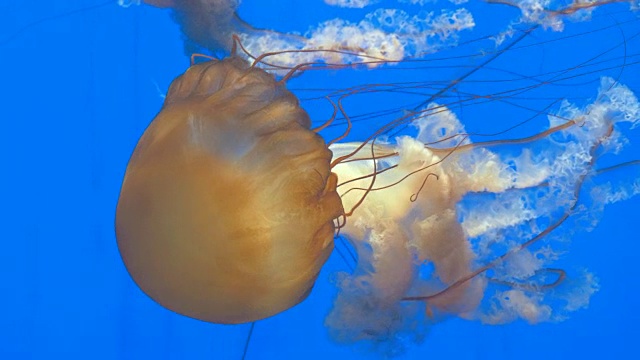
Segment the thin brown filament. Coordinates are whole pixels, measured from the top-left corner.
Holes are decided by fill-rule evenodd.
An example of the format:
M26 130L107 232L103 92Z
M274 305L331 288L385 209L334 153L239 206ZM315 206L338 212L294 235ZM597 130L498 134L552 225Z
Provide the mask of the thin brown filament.
M232 34L232 48L230 52L231 56L235 56L237 55L237 51L238 43L240 43L240 40L237 34Z
M608 167L596 170L595 174L598 175L611 171L613 171L624 167L631 166L640 165L640 160L633 160L618 164Z
M491 137L505 134L541 115L553 116L571 123L575 120L553 114L546 111L548 109L560 100L555 100L542 110L536 110L526 107L501 100L493 99L494 100L502 101L509 104L528 110L534 111L536 113L529 118L503 130L491 134L475 133L459 133L444 137L436 141L425 143L425 145L433 145L462 136L466 136ZM487 144L490 142L479 142L471 145ZM436 112L436 114L443 111L447 111L447 106L443 105L444 109L440 111ZM521 141L527 141L524 137ZM428 115L422 115L418 118ZM487 96L493 96L492 94Z
M212 56L207 55L205 54L197 53L193 53L190 57L190 65L193 66L198 58L203 58L212 61L217 61L218 59Z
M331 104L333 108L333 112L330 118L324 123L318 127L312 129L313 132L317 133L323 130L331 124L332 124L335 119L337 114L338 108L334 101L328 96L326 98Z
M342 101L344 97L342 97L338 99L338 101L337 106L347 122L347 127L343 133L343 134L331 140L327 145L327 147L328 147L337 142L347 137L350 132L352 128L352 124L350 118L344 109L343 104L342 106Z
M571 15L578 11L595 7L614 3L629 2L628 0L603 0L597 1L590 3L586 3L578 2L574 0L572 5L564 9L556 10L545 10L550 13L556 15Z
M237 34L233 34L232 36L233 40L233 46L232 50L233 50L232 54L236 54L237 48L238 46L246 56L251 59L255 59L255 56L248 51L244 46L240 38Z
M464 151L470 149L478 147L490 147L502 145L513 144L521 144L531 142L538 140L565 129L578 124L578 122L572 120L560 125L559 125L537 134L527 137L516 139L510 139L496 140L462 145L456 148L460 151ZM450 151L450 149L442 149L428 148L435 153L442 151Z
M338 218L334 219L335 221L334 227L335 229L334 237L336 237L340 235L341 229L345 227L346 225L346 216L343 214L341 214Z
M411 195L410 200L412 202L418 201L417 200L420 193L423 189L426 183L426 182L429 178L429 177L433 176L437 179L435 180L439 180L439 176L437 174L433 173L430 173L425 176L417 192Z

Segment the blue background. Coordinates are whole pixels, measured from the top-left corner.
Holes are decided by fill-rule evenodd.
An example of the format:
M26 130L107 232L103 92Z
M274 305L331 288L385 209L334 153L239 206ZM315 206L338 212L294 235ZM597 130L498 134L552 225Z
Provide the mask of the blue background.
M188 68L180 33L166 11L145 6L122 8L113 2L58 0L54 1L3 1L0 5L0 118L3 124L0 133L2 225L0 259L0 359L241 359L250 325L226 326L208 324L179 316L155 304L136 287L126 272L116 248L113 225L115 206L127 161L140 135L162 105L162 96L173 78ZM637 230L640 198L608 206L598 227L593 232L577 232L564 262L570 266L585 266L600 278L601 290L593 296L589 309L575 312L566 322L532 326L520 322L498 327L452 318L433 327L424 343L410 347L402 358L498 359L629 358L638 357L640 248ZM322 323L335 293L330 274L345 267L342 258L333 255L308 300L287 312L255 324L246 359L282 359L317 358L352 359L377 357L359 347L333 344ZM639 93L638 57L638 14L628 14L626 5L609 7L592 23L575 26L575 31L583 34L593 28L628 21L610 30L562 40L559 46L542 44L546 38L560 35L538 30L532 37L531 56L517 53L497 65L517 72L521 68L568 68L577 54L586 59L603 51L603 47L627 37L627 67L621 72L621 62L612 62L611 69L599 71L616 77ZM244 1L239 14L257 26L304 32L311 25L336 16L358 19L367 11L340 12L317 1ZM511 110L480 105L461 108L461 117L470 130L502 128L523 118ZM339 72L329 71L301 76L290 83L291 88L345 87L353 80L366 78L366 71ZM560 89L579 100L596 94L597 74ZM511 8L496 6L480 14L502 25L518 14ZM622 156L606 160L611 163L640 158L638 134L629 133L632 144ZM452 58L452 66L425 75L452 79L465 72ZM314 119L319 122L331 113L326 106L306 101ZM350 136L361 139L375 128L375 124L359 124ZM350 102L353 112L365 113L372 101ZM392 82L416 78L416 73L389 73ZM478 23L480 33L501 30L492 22ZM638 172L627 168L612 175L624 181ZM396 95L396 106L402 108L403 95ZM330 138L341 131L335 128L324 135ZM483 59L471 58L463 60L475 65ZM462 47L451 51L473 52L472 48ZM488 70L481 77L494 74Z

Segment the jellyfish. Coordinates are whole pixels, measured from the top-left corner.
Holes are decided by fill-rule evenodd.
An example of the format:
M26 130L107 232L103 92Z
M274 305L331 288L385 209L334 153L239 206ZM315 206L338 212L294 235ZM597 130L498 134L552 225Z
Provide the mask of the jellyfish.
M166 308L197 319L226 324L250 322L278 314L306 299L338 239L347 239L351 255L350 270L336 274L337 297L325 323L334 339L344 342L392 342L405 333L417 339L427 326L451 315L495 325L522 319L530 323L561 320L570 312L585 307L599 286L596 277L587 271L571 276L553 265L561 253L548 242L555 230L571 220L595 223L592 213L601 205L640 193L637 180L618 192L591 184L594 177L622 167L638 165L636 161L605 167L599 161L622 150L628 142L624 133L640 123L640 104L631 89L610 77L603 77L589 104L553 101L556 110L533 111L547 118L546 126L534 134L484 141L475 140L510 133L511 127L489 135L469 132L454 112L455 105L479 101L507 101L563 78L563 72L549 74L548 80L484 97L457 92L458 100L442 103L444 94L488 63L475 67L370 132L364 140L346 141L351 126L357 126L355 116L347 110L346 101L356 95L400 91L421 93L427 86L421 83L373 84L336 91L328 98L334 112L325 125L312 128L310 117L287 87L287 82L312 70L417 66L424 55L455 45L460 34L475 25L469 11L461 8L421 17L387 9L373 12L363 22L327 21L304 37L253 28L235 14L239 1L144 1L152 5L172 8L186 36L210 52L228 52L231 56L194 64L171 84L163 107L139 141L127 168L116 213L117 244L130 275L143 291ZM492 39L511 48L539 26L560 31L566 19L586 18L597 7L612 1L578 3L554 10L519 1L500 1L523 10L519 22L531 25L519 32L509 27ZM328 142L318 134L333 125L344 125L347 131ZM591 208L582 203L587 189L593 201ZM326 3L352 5L356 2L334 1ZM202 17L221 12L223 17Z

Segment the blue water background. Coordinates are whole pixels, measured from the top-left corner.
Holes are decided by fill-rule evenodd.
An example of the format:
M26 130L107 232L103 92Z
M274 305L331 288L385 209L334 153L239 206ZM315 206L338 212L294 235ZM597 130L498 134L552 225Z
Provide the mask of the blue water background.
M119 190L129 156L142 132L163 104L162 96L173 78L183 72L189 64L178 29L166 11L144 6L123 9L112 2L70 0L40 1L3 1L0 5L0 120L1 196L2 200L0 270L0 359L241 359L250 325L226 326L209 324L176 315L153 302L134 285L120 259L114 237L114 214ZM638 224L640 198L608 206L598 227L593 232L577 232L562 263L570 267L586 267L600 278L601 290L593 296L589 309L576 312L565 322L531 326L521 321L496 327L454 318L433 326L423 344L410 346L401 359L617 359L638 358L640 271ZM346 269L341 258L334 255L328 262L311 296L303 303L279 315L256 323L246 359L364 359L377 357L359 347L339 345L330 340L322 322L336 292L330 280L334 271ZM358 18L367 11L340 12L314 1L244 1L240 14L258 26L305 32L308 26L336 16ZM622 39L611 31L563 42L564 52L539 50L537 57L519 57L501 66L540 66L576 55L572 47L601 46ZM461 117L479 126L498 126L498 121L517 121L519 116L486 107L470 108ZM291 87L327 86L326 77L335 78L337 88L352 75L325 71L323 84L315 73L295 80ZM640 93L640 77L637 66L621 72L618 64L608 72ZM640 158L639 135L630 136L633 143L620 160ZM495 6L495 13L482 15L504 20L517 14L511 9ZM314 120L320 121L330 114L325 106L310 104ZM570 90L594 97L597 84L590 83ZM361 124L350 136L362 139L371 129ZM611 175L613 179L630 177L638 171L624 170ZM611 16L603 16L608 23L628 7L613 7ZM638 54L638 38L629 42L628 54ZM85 7L102 4L98 8L74 12Z

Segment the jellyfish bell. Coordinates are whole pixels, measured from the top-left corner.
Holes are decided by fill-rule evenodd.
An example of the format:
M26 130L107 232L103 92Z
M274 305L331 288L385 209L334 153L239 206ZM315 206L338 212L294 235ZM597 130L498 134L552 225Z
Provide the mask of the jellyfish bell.
M142 136L129 162L117 207L116 226L118 247L130 275L141 289L160 304L183 315L215 323L243 323L268 317L299 303L308 295L322 266L333 249L334 219L342 213L341 203L335 189L337 179L330 171L331 154L321 137L309 129L309 116L299 106L296 98L262 70L250 68L244 60L233 58L193 66L171 84L163 108Z

